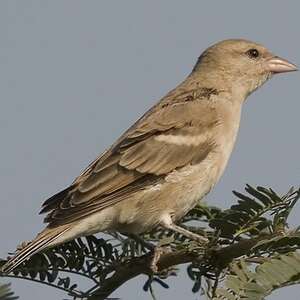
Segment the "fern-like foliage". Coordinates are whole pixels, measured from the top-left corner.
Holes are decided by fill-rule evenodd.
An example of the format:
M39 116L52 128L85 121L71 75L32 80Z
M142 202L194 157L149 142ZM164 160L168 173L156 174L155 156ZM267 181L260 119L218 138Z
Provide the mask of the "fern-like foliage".
M142 253L142 251L135 242L126 238L121 238L119 242L116 238L112 239L114 245L108 241L94 236L88 236L81 239L79 238L75 240L53 248L35 255L28 261L24 263L14 270L13 275L7 275L8 277L25 278L57 288L66 292L75 299L80 299L89 295L93 289L101 285L102 283L111 273L116 271L116 267L130 257L131 258ZM91 288L85 291L79 290L72 273L81 276L91 281ZM0 262L0 268L4 261Z
M240 260L234 263L229 267L228 274L222 287L217 288L214 299L228 299L232 300L247 299L255 299L259 300L264 298L269 295L275 290L279 288L294 284L298 284L300 281L300 254L297 252L291 252L291 253L279 255L272 257L264 258L261 262L256 261L257 267L253 270L253 263L250 263L244 260Z
M212 211L201 215L207 216L206 222L208 222L210 228L215 230L213 236L218 236L217 245L222 248L225 245L240 245L239 253L241 258L248 257L256 258L268 255L276 255L279 253L292 253L300 248L300 234L298 230L290 231L288 227L288 218L291 211L300 197L300 189L295 191L291 188L284 196L279 196L274 190L261 187L254 188L248 184L244 190L248 193L233 192L238 199L238 203L233 205L227 210L222 211L212 208ZM214 297L214 291L222 278L226 276L226 267L235 257L234 253L229 259L223 256L221 261L215 256L213 252L209 252L209 257L205 260L197 261L188 266L188 275L194 281L193 292L201 290L210 297ZM197 207L190 212L194 216L197 212L202 212L203 208ZM208 281L208 286L203 289L203 282ZM244 244L248 245L244 252L242 248ZM247 244L248 241L253 243Z
M281 196L271 189L247 185L245 189L246 193L234 192L237 202L228 209L224 210L199 204L183 218L180 225L195 233L206 236L210 242L206 247L200 246L181 235L168 230L156 229L141 236L143 241L114 233L106 235L105 239L92 236L75 240L36 255L16 269L13 274L0 274L0 276L22 278L48 285L64 291L73 299L104 299L119 286L128 280L140 274L148 274L149 278L144 285L144 290L153 293L152 282L159 283L162 287L168 288L165 279L177 274L176 264L189 262L187 272L193 283L192 291L205 293L209 299L239 299L237 295L243 295L244 299L261 299L277 288L290 284L295 284L299 282L300 259L297 251L300 247L300 233L297 229L291 230L288 226L288 217L300 196L300 190L292 190ZM173 266L167 258L165 264L168 266L161 269L155 274L151 274L146 264L153 255L149 249L149 243L160 247L167 248L175 258ZM85 278L91 285L85 290L78 286L78 276ZM280 278L273 282L269 275L279 268L277 273ZM0 267L5 261L0 262Z
M238 198L238 203L231 206L231 208L224 211L215 218L211 220L210 227L220 231L220 235L226 238L235 238L247 235L258 235L265 229L267 232L280 230L281 228L286 226L286 221L291 210L299 198L299 190L295 191L292 189L286 194L281 197L271 189L260 187L254 188L248 184L245 189L248 195L233 191L234 195Z

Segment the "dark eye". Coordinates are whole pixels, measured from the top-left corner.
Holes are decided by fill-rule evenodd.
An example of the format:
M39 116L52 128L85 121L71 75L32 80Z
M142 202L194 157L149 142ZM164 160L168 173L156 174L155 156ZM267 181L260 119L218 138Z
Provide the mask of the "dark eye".
M258 58L260 54L258 50L254 48L253 49L249 49L246 53L250 58L254 59Z

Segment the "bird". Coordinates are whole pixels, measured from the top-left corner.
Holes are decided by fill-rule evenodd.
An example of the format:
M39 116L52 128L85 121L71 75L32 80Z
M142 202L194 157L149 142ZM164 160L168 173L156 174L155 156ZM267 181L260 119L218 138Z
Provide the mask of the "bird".
M79 237L101 232L113 231L128 234L138 235L158 227L164 228L181 234L194 241L203 242L204 238L177 225L178 221L208 194L218 181L226 166L234 146L238 132L242 107L247 97L275 74L297 70L297 66L275 55L262 45L245 39L228 39L213 44L200 55L190 74L176 87L168 93L131 126L111 147L95 159L68 187L46 200L42 205L41 213L46 213L45 219L46 227L30 242L5 263L1 271L8 274L34 254Z

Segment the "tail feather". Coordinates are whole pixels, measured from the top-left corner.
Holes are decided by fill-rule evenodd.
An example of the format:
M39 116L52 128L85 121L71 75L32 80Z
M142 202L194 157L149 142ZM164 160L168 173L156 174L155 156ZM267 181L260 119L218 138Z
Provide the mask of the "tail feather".
M64 228L62 231L52 230L43 235L39 235L36 239L31 242L21 250L13 257L6 262L2 267L0 271L7 274L13 271L15 268L35 254L45 249L46 248L63 234L70 228Z

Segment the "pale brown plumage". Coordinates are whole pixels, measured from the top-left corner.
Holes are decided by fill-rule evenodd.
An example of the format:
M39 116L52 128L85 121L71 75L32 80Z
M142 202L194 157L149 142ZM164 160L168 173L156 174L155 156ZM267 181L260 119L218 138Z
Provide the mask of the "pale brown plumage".
M200 88L198 97L191 99L197 91L186 93L177 99L176 104L160 103L131 129L110 149L92 163L75 181L71 187L64 191L62 199L60 193L46 201L43 205L42 212L52 211L46 218L46 222L52 227L70 222L123 200L123 193L127 197L138 190L163 180L164 176L177 168L200 161L209 153L214 142L212 136L208 136L197 145L190 145L184 144L176 147L158 139L164 134L177 135L185 135L196 136L200 134L205 135L208 130L218 122L218 116L211 107L207 105L208 98L202 96L202 88ZM180 115L180 122L177 121Z
M173 224L179 219L210 191L222 174L232 150L238 130L242 103L248 95L265 82L274 73L292 71L297 67L275 56L261 45L246 40L227 40L212 46L202 54L192 72L180 85L170 92L118 139L114 145L100 156L66 189L45 201L42 207L41 213L48 213L45 220L49 225L38 236L3 267L3 272L9 272L31 255L44 249L77 237L105 230L117 230L128 233L139 233L159 225L179 232L197 240L201 238Z

